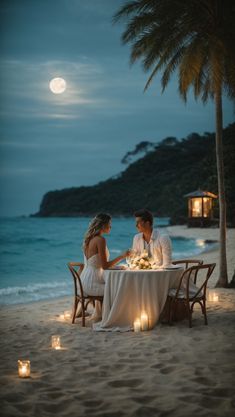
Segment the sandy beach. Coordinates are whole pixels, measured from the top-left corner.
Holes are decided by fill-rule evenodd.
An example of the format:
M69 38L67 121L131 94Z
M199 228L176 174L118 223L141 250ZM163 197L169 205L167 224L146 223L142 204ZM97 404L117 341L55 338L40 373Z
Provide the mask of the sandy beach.
M208 302L207 306L209 326L205 326L200 311L196 310L193 317L193 326L190 330L187 321L177 322L171 327L166 324L158 324L152 331L137 333L118 333L94 332L90 326L82 328L78 320L73 326L69 320L64 320L59 317L64 311L72 308L73 296L60 299L15 306L1 307L1 363L1 416L8 417L33 417L58 415L62 417L95 416L119 417L124 416L151 417L149 416L166 417L198 416L207 417L232 417L235 412L235 356L234 352L235 336L235 289L215 289L219 297L218 302ZM171 236L195 237L199 239L218 240L219 229L189 229L183 226L168 227L168 231ZM229 229L227 242L228 270L230 280L235 268L235 229ZM199 255L206 262L216 262L217 266L209 282L209 287L213 289L218 277L218 249ZM31 363L31 377L27 379L19 378L17 372L17 359L29 359ZM51 350L51 337L54 333L60 335L63 349L59 350ZM72 279L68 271L67 279Z
M219 241L219 228L189 228L186 226L173 226L167 228L168 232L170 236L181 236L187 238L193 238L214 241ZM234 257L235 249L235 229L227 229L227 239L226 243L227 253L227 258L228 276L230 281L232 277L235 270L235 255ZM208 282L208 287L214 287L218 279L218 269L219 261L218 246L216 243L214 247L210 251L200 254L199 259L201 259L206 263L216 263L216 266L212 276L211 277Z

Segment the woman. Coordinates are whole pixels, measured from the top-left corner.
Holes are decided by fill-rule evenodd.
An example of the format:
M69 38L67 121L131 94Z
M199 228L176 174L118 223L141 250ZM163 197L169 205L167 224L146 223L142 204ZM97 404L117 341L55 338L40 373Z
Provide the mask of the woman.
M113 266L129 255L129 249L125 252L111 261L109 261L109 252L106 245L106 241L102 234L109 234L111 229L111 216L103 213L98 213L92 220L84 237L83 247L84 255L84 268L81 274L81 281L83 286L84 292L90 295L104 295L104 287L103 270L107 269ZM96 302L95 312L93 317L95 321L101 319L101 308L100 303Z

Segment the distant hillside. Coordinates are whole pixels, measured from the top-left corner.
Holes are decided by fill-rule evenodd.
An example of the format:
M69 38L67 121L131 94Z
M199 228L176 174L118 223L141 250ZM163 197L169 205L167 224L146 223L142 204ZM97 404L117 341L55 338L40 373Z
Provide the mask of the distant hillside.
M215 133L206 133L202 136L192 132L186 139L179 141L174 138L167 138L157 145L142 158L131 164L118 176L89 187L77 187L47 192L42 199L39 212L35 216L51 217L56 216L90 216L100 211L108 212L113 215L132 215L135 210L144 207L148 208L157 216L170 216L174 222L181 222L187 215L187 202L183 195L200 188L217 194L217 181L215 147ZM235 172L234 168L235 154L235 123L224 129L223 139L228 222L235 225ZM218 206L214 214L218 216Z

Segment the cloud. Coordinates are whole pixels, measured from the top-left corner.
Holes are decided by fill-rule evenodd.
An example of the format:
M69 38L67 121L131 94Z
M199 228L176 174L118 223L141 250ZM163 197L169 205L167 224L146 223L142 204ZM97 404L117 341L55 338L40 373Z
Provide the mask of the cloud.
M120 95L120 91L122 74L115 75L115 87L113 83L113 74L107 74L107 69L105 69L98 63L85 57L81 57L80 62L53 60L33 63L27 60L6 60L1 62L1 72L3 76L3 81L2 100L4 103L0 115L5 119L10 118L14 115L15 119L52 120L59 120L64 121L79 120L83 118L91 118L96 114L97 116L102 115L107 117L133 113L133 104L138 107L138 102L130 96L128 100ZM53 94L49 89L49 81L56 76L62 76L67 81L67 88L64 94L57 95ZM132 81L130 76L129 85L129 89Z
M34 173L40 173L40 170L33 167L29 168L18 168L10 167L0 168L0 176L5 177L3 176L11 177L26 176L32 175Z
M205 108L190 96L186 107L177 94L177 76L174 77L162 96L160 79L156 78L148 91L143 93L148 74L143 73L140 64L129 67L129 46L122 46L120 40L123 25L112 26L112 17L124 0L58 0L54 2L45 0L4 1L0 11L3 35L1 42L1 53L2 59L0 66L2 85L0 92L2 103L0 117L1 164L5 171L1 181L4 191L4 209L1 213L8 213L12 204L12 213L28 213L36 210L43 193L51 189L96 183L120 172L123 168L120 161L127 151L134 148L137 143L144 140L157 141L169 136L183 137L193 131L201 132L214 130L214 108L210 102ZM63 77L67 83L67 91L61 95L53 95L49 89L49 81L55 77ZM232 121L234 115L227 102L224 101L224 125Z

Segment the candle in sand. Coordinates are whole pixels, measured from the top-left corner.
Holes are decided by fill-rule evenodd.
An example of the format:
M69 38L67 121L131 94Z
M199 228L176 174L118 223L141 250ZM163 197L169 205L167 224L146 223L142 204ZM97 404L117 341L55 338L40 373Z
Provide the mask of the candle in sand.
M133 324L134 330L134 332L140 332L141 330L141 322L139 318L135 320Z
M69 311L64 311L64 319L70 319L71 317L71 312Z
M209 294L208 301L217 302L219 301L219 297L217 293L215 292L209 292Z
M30 361L28 360L18 360L18 371L19 377L24 378L30 377Z
M60 336L58 335L53 335L51 338L51 340L52 348L57 350L61 349L60 338Z
M148 316L144 311L141 315L141 329L144 331L148 330Z

